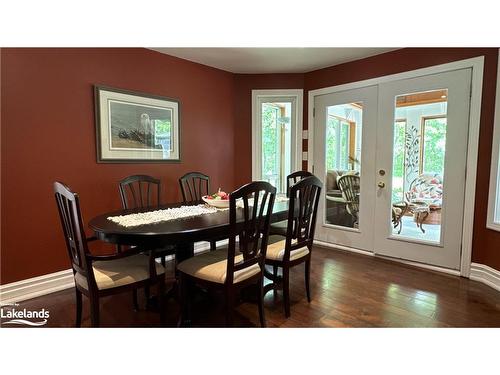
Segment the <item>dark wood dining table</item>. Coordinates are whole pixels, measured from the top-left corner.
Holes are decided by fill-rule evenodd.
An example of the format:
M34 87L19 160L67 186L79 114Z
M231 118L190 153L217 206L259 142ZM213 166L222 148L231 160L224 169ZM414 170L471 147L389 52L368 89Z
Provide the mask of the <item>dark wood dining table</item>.
M137 246L143 249L161 249L168 245L175 245L177 249L176 257L179 262L194 255L194 242L207 241L223 238L229 232L229 210L218 210L217 212L196 216L165 221L152 224L147 224L131 227L122 226L108 219L109 217L183 206L180 202L147 209L124 209L105 213L91 219L89 225L98 239L117 245ZM288 201L276 201L273 208L271 222L286 220L288 216Z

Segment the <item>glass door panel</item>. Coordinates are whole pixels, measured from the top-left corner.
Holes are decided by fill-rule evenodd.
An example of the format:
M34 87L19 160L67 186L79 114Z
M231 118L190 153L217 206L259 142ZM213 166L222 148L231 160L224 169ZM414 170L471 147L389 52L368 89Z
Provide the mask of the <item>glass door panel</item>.
M314 129L314 174L323 180L324 187L318 210L316 237L321 241L368 250L373 248L373 219L375 196L374 180L375 160L375 148L377 101L377 87L372 86L324 95L315 98L314 107L315 116Z
M471 73L470 68L380 84L377 128L376 177L375 241L374 246L375 253L458 270L460 262L462 223L464 203Z
M392 218L393 224L392 235L441 244L441 211L444 191L443 186L444 167L446 140L447 106L448 89L420 92L396 96L394 110L393 152L392 179Z
M327 190L325 197L325 223L327 224L352 228L358 228L359 224L360 196L361 144L363 107L362 102L351 103L328 106L326 110L326 121L325 153Z

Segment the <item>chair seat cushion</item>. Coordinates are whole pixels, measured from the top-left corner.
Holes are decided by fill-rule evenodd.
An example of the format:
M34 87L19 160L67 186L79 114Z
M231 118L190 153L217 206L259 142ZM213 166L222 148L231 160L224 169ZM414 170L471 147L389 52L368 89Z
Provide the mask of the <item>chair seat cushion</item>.
M177 269L181 272L200 279L222 284L226 282L227 260L227 248L222 248L210 252L197 255L178 264ZM235 284L245 280L261 272L258 263L251 266L235 272L233 282ZM237 263L244 259L241 253L240 255L235 256L235 263Z
M149 268L149 256L139 254L113 260L101 261L97 261L93 262L93 268L97 286L99 290L107 289L126 285L145 280L150 277ZM75 279L76 283L85 289L89 289L86 277L76 272ZM156 272L159 276L164 273L164 269L162 265L155 262Z
M269 244L267 248L266 259L275 260L283 260L285 252L285 243L286 239L272 244ZM290 256L290 260L295 260L305 256L309 254L309 250L305 245L304 247L291 251Z

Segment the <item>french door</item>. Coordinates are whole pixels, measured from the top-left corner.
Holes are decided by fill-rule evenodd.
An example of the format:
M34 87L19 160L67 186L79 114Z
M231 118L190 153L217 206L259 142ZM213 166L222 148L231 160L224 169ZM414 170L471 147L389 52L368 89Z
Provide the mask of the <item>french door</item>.
M320 207L317 232L319 240L374 252L381 255L409 260L458 270L460 262L469 116L471 69L462 69L448 72L389 82L359 89L349 90L317 97L315 101L314 158L315 174L324 178L325 188Z

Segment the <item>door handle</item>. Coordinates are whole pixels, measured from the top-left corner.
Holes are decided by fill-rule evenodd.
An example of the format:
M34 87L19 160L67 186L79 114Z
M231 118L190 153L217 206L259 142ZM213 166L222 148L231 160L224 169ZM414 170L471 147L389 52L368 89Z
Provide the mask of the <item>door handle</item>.
M385 188L385 183L381 181L379 182L378 182L377 186L380 188Z

